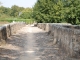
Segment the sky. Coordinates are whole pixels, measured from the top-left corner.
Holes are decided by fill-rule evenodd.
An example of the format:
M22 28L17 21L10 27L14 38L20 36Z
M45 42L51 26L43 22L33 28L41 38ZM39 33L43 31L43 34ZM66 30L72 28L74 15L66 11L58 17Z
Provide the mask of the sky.
M0 1L2 4L2 6L11 8L11 6L15 5L26 8L29 7L33 7L36 2L38 1L36 0L0 0Z

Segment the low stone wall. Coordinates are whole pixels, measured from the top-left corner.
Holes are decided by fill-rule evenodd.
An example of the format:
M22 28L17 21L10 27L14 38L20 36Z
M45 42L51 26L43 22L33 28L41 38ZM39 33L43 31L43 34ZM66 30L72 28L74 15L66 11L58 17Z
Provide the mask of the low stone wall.
M0 26L0 43L3 39L5 42L7 38L16 33L16 31L25 26L25 23L23 22L16 22L14 23L6 24L2 26Z
M38 23L38 25L37 26L42 29L46 31L53 36L53 44L57 44L56 43L58 44L61 49L62 47L63 52L64 50L68 56L80 56L80 26L68 24L64 24L58 23L60 24L56 23L51 24L53 23L49 24L51 23Z

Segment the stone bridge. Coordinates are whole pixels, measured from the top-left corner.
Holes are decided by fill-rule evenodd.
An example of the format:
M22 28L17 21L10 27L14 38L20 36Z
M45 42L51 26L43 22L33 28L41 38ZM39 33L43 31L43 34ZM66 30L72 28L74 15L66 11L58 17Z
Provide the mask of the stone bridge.
M24 23L19 22L17 23L12 23L5 25L1 26L0 29L0 60L80 60L80 26L73 25L69 24L53 23L39 23L34 26L32 25L27 25Z

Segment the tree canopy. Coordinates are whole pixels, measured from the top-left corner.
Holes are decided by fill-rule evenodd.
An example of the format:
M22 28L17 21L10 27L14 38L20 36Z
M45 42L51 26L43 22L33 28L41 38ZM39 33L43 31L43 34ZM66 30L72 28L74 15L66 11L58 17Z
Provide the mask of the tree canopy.
M4 18L2 19L9 17L21 18L26 19L30 19L32 16L31 17L32 13L32 8L28 8L20 7L16 5L14 5L10 8L2 6L0 6L0 19Z
M37 1L34 7L33 8L33 17L37 22L41 22L42 24L42 22L47 23L56 23L67 22L73 24L80 24L80 0L37 0Z
M20 17L25 19L29 19L32 18L32 8L28 8L24 9L21 13Z

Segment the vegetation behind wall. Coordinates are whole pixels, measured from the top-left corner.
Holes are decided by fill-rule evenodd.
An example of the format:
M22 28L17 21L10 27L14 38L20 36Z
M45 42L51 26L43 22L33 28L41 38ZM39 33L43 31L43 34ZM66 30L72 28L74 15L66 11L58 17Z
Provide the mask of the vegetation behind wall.
M60 23L65 22L73 24L80 24L80 0L37 0L37 2L34 7L33 10L33 18L36 19L37 22L41 23L45 22L43 23L54 23L52 22L56 23Z

